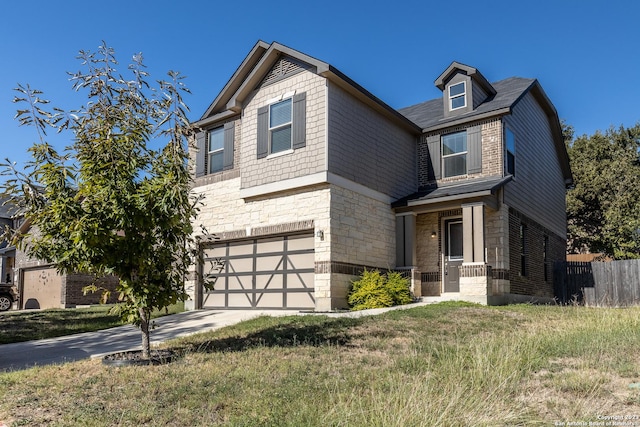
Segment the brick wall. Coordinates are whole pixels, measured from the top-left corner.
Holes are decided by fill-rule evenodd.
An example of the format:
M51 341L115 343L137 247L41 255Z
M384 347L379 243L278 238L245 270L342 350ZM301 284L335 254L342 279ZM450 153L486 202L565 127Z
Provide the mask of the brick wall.
M470 179L503 175L503 138L502 123L501 119L493 119L482 122L476 122L450 128L440 132L423 135L420 139L418 147L418 158L419 186L424 187L431 184L428 179L428 173L431 166L429 159L428 152L427 138L434 135L440 135L446 133L457 132L465 130L470 127L480 125L482 138L482 172L478 174L457 176L439 180L438 183L452 182Z
M97 279L94 276L86 274L71 274L63 276L62 285L62 302L65 307L72 307L79 305L97 304L101 302L102 294L102 289L112 291L107 303L117 303L118 295L115 290L119 280L115 276L110 276ZM88 293L84 296L83 288L94 283L100 290L94 293Z
M545 297L553 298L553 262L565 259L566 241L549 230L523 214L513 209L509 209L509 235L510 257L510 293L515 294ZM520 228L522 224L526 227L525 238L526 274L523 275L521 264L521 247ZM547 261L544 260L545 236L547 240Z

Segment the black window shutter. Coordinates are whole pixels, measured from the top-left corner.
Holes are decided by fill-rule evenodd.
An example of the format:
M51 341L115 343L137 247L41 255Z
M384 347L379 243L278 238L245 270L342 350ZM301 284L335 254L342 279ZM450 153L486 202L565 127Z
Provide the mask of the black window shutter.
M296 149L304 147L306 143L306 92L304 92L293 96L292 127L293 149Z
M257 158L263 158L267 156L269 149L268 145L269 143L268 115L269 107L265 106L258 109L257 130Z
M233 169L234 157L234 148L235 126L235 122L229 122L224 124L224 140L223 163L223 170Z
M431 168L428 175L428 179L431 180L441 179L441 148L440 135L435 135L427 137L427 142L429 154L429 161Z
M196 138L197 153L196 154L196 177L202 176L206 174L206 164L205 160L207 155L206 144L206 133L201 131L197 133Z
M482 143L481 126L477 126L469 127L467 131L468 169L468 174L476 174L482 172Z

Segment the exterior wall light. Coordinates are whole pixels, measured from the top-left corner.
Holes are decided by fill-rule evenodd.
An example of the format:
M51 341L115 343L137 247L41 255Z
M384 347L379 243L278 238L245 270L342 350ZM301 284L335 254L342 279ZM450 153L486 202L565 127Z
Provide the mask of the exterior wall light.
M431 236L432 239L434 239L438 236L437 235L436 231L432 231Z
M323 230L318 230L316 233L316 237L318 237L322 242L324 239L324 234Z

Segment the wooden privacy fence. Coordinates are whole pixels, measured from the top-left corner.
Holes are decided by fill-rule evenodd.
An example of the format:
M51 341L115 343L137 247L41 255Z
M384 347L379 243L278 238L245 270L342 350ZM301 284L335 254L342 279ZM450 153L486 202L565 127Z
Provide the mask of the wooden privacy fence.
M623 261L601 262L559 262L554 265L554 290L556 299L562 304L575 303L581 303L589 306L612 307L620 307L636 305L640 305L640 260L625 260Z

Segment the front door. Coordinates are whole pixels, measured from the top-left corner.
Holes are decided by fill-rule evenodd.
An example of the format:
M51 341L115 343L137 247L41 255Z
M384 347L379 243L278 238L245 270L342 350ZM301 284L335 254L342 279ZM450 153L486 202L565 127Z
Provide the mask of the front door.
M461 218L445 220L443 226L445 239L444 243L443 284L444 292L459 292L459 268L463 261L463 224Z

